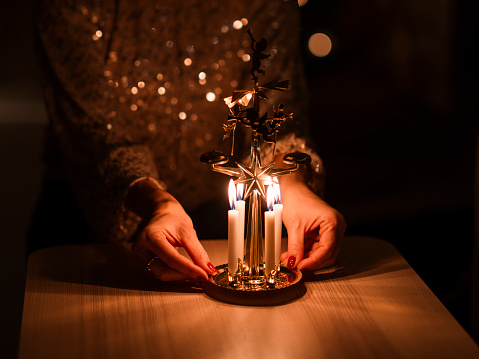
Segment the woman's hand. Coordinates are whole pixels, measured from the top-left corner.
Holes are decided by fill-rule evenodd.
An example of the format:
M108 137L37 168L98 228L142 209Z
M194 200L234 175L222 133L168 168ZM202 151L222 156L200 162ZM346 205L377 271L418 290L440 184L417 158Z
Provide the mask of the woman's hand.
M210 262L207 254L197 237L191 220L180 204L171 194L158 188L153 181L143 180L134 184L127 195L126 206L137 214L147 223L132 246L133 253L138 256L143 263L148 266L155 276L162 281L174 281L190 279L205 280L216 272L215 268ZM193 261L185 257L178 252L178 247L183 247Z
M282 203L284 204L283 215L283 221L288 233L288 251L282 254L281 262L291 268L314 270L333 265L337 258L342 240L346 227L346 223L342 215L311 191L307 185L303 182L300 174L292 174L281 178Z

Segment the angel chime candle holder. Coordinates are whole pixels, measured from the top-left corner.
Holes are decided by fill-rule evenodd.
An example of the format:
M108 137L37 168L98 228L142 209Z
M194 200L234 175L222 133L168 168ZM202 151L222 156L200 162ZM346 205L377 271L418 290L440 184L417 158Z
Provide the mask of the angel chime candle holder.
M235 90L232 96L225 99L229 112L227 123L223 125L225 132L224 139L232 136L232 156L233 154L235 128L240 123L251 130L251 147L249 167L236 162L236 167L223 166L229 161L228 155L219 151L206 152L201 156L200 161L211 165L212 170L236 178L230 181L230 210L228 214L228 263L217 267L218 273L208 281L209 294L221 300L232 302L239 298L241 304L276 304L268 301L268 297L264 295L273 291L283 291L281 297L285 300L291 300L290 295L297 296L305 293L301 290L287 294L285 290L300 282L302 275L298 269L290 269L280 265L282 218L282 206L280 201L278 177L297 171L300 165L311 163L310 155L298 152L290 153L283 157L283 162L290 166L286 168L273 168L274 162L262 168L260 151L262 142L276 144L276 138L279 128L284 121L292 119L292 114L285 114L283 104L273 108L273 117L269 119L267 113L260 117L259 108L259 101L266 98L264 91L285 91L289 85L289 81L272 81L260 86L257 73L266 74L261 68L261 60L271 56L264 53L267 45L265 38L256 42L248 29L251 40L252 60L251 74L254 85L252 90ZM261 203L266 200L268 209L262 217ZM246 216L246 241L244 237L244 220ZM263 237L263 223L265 223L265 231ZM245 204L247 208L245 217Z

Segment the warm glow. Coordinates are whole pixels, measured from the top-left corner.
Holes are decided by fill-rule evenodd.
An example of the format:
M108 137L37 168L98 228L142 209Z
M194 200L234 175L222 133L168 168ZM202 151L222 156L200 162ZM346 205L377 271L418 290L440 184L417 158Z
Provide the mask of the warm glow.
M279 204L281 203L281 199L280 186L277 177L273 177L273 181L274 181L273 185L274 193L274 202L275 204Z
M239 183L237 186L236 194L237 198L237 200L243 200L244 194L244 185L243 183Z
M311 36L309 40L308 45L310 52L314 55L318 57L323 57L329 54L331 50L332 46L332 43L330 39L326 34L320 33L316 33Z
M206 95L206 97L207 101L212 102L214 102L216 98L216 96L214 92L208 92Z
M274 189L272 185L269 185L267 191L267 208L270 212L273 208L274 200L275 196Z
M243 106L248 106L249 103L252 97L252 93L250 92L247 93L247 94L240 99L238 101L239 104Z
M241 20L236 20L235 22L234 20L233 27L237 30L238 30L242 28L243 26L243 24Z
M231 179L230 179L228 191L229 201L230 207L231 209L235 209L235 205L234 203L236 199L236 187L233 180Z
M230 96L226 98L224 98L224 101L229 108L231 108L236 104L238 104L244 106L248 106L249 103L252 97L253 96L251 92L248 92L242 97L234 102L232 100L232 96Z
M185 120L187 116L185 112L180 112L179 115L179 119L181 120Z
M204 72L200 72L198 76L199 79L202 80L206 78L206 73Z
M184 61L184 65L186 66L190 66L192 64L192 60L190 58L186 58Z
M158 90L158 94L160 95L164 95L166 91L167 90L163 87L159 87Z
M230 108L231 108L235 105L234 104L232 101L232 96L231 96L224 98L224 101L226 105Z
M299 7L303 6L309 1L307 0L298 0L298 3Z

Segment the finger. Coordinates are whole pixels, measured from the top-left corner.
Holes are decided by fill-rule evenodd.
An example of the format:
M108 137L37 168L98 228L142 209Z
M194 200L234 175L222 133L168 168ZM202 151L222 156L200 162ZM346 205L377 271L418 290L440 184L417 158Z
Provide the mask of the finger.
M286 261L287 267L291 269L296 267L298 263L300 263L303 258L304 246L304 233L297 229L288 234L288 249Z
M193 230L189 233L185 233L185 239L182 244L188 254L195 264L199 266L204 270L210 275L213 275L217 273L215 266L211 263L208 255L204 248L198 239L195 231Z
M208 280L208 275L206 271L179 253L169 242L166 237L171 235L165 231L166 232L157 233L153 236L149 235L146 242L148 248L160 258L163 263L179 272L184 274L189 278L198 279L201 277Z
M158 257L143 244L140 238L135 242L133 244L131 249L137 260L142 264L146 266L156 278L162 281L177 281L189 279L190 278L183 274L172 268L167 267ZM153 260L152 258L157 258Z
M314 244L312 249L309 253L309 256L301 261L298 265L298 269L314 270L323 267L326 262L331 258L335 252L336 244L336 238L335 231L326 231L320 235L320 241L316 244Z
M181 281L186 280L191 278L175 269L169 267L158 258L150 262L149 269L156 278L162 281Z

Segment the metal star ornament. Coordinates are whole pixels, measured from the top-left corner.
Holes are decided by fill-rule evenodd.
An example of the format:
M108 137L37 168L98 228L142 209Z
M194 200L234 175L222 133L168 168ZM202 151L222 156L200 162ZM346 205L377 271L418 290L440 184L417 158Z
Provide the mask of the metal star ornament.
M256 190L260 193L263 198L266 198L265 191L265 185L269 185L273 183L271 173L273 169L274 163L271 164L263 168L259 166L255 161L252 167L247 168L237 162L237 166L242 170L242 175L234 182L245 184L246 188L244 199L246 199Z

